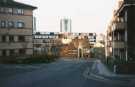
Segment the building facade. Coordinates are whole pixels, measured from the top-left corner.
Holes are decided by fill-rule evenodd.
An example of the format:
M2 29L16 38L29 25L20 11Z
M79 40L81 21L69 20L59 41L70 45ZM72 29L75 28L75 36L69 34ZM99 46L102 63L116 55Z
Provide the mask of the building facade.
M33 41L32 37L33 27L33 10L37 8L36 7L28 5L18 2L11 0L0 0L0 56L19 56L32 55L33 53Z
M135 1L133 0L121 0L119 5L118 9L115 10L113 19L108 29L107 34L107 41L108 39L107 48L108 46L107 50L109 50L105 53L107 53L107 56L111 56L119 58L126 61L131 61L135 60L135 48L134 43L135 45L135 38L134 40L135 34L134 35L135 29Z
M35 54L38 55L36 54L45 55L52 55L59 56L60 49L61 45L61 41L59 37L59 33L55 32L36 32L36 34L35 32L33 36L34 38L34 44L33 42L34 46L34 54Z
M119 17L115 15L114 14L113 19L111 22L110 26L108 27L107 34L107 45L106 43L107 49L106 47L107 53L106 54L107 56L111 56L115 58L119 58L123 60L127 60L125 59L126 57L126 43L125 32L126 34L125 27L125 23L122 17Z
M90 48L94 47L94 46L96 42L96 33L72 33L69 35L71 40L70 41L68 44L64 44L61 51L61 55L62 57L75 58L86 58L90 57L91 53L90 55Z
M77 58L90 57L90 48L93 47L94 43L96 43L96 38L95 33L72 33L66 34L67 37L65 38L65 33L57 32L36 32L33 34L34 42L34 54L52 55L53 55L65 58L65 57L72 58Z
M88 33L87 37L88 35L88 37L91 48L95 46L93 45L95 45L97 40L97 36L96 33Z

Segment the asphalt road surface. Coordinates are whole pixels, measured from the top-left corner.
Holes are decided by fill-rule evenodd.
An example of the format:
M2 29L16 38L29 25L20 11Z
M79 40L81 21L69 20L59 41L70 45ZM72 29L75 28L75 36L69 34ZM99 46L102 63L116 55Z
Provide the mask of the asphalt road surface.
M45 64L29 65L0 65L0 87L124 87L126 86L121 86L117 84L109 83L105 81L95 80L97 79L87 78L85 75L85 73L88 67L91 68L95 60L80 60L74 59L76 60L63 59L61 59L53 63L49 64Z

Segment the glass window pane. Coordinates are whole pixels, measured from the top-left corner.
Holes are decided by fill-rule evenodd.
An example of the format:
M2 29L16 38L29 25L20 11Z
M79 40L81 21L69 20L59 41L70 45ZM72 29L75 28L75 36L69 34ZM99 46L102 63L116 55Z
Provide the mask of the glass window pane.
M12 15L13 9L12 8L8 8L8 13L11 13Z
M5 11L5 8L2 8L1 6L0 11L2 13L6 12Z
M6 28L6 21L1 21L1 28Z
M17 22L17 27L20 28L24 28L24 22Z
M14 22L13 21L9 21L8 24L9 29L10 28L14 28Z
M9 36L9 40L10 42L14 42L14 36Z

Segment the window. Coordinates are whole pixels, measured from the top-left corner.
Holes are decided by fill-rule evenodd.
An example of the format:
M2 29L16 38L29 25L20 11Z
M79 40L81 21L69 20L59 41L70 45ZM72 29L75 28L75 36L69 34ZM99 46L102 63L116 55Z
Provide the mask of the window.
M24 14L24 10L22 9L16 8L18 9L14 8L10 8L0 7L0 13L2 13L13 14L11 13L18 15L23 15Z
M19 49L19 53L20 55L24 55L26 52L26 50L24 49Z
M14 14L23 15L24 14L24 10L22 9L18 9L18 8L14 10Z
M25 36L19 36L18 39L19 42L25 42Z
M9 40L10 42L14 42L14 36L9 36Z
M12 14L13 13L13 9L12 8L8 8L7 12L8 10L8 13Z
M17 28L24 28L24 22L20 21L18 21L17 24Z
M6 56L6 50L2 50L2 56Z
M10 50L9 51L10 56L14 56L15 54L15 50L12 49Z
M14 28L14 22L13 21L9 21L8 24L8 28Z
M5 8L1 7L0 10L1 13L8 13L12 14L13 13L13 9L11 8Z
M43 39L43 43L46 43L48 41L44 40Z
M1 21L0 26L1 24L1 28L6 28L6 21Z
M6 36L2 36L2 42L6 42Z
M5 8L0 7L2 8L0 8L0 13L5 13Z

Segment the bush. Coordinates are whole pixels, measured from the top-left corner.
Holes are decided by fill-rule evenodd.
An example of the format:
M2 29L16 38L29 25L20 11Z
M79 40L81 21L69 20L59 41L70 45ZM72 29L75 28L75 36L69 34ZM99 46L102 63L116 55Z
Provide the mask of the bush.
M2 61L2 63L17 64L27 64L40 63L49 63L55 61L58 57L59 56L51 55L35 55L31 56L24 58L10 57L11 58L7 57L9 58L4 58Z

